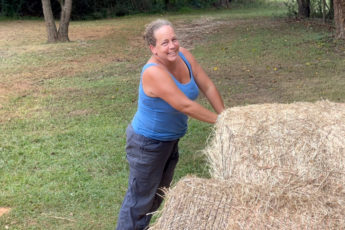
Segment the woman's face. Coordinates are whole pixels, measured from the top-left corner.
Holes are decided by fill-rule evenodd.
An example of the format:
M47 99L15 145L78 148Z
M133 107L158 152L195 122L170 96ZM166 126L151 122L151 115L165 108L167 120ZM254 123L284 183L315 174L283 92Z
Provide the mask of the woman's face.
M156 39L156 45L154 46L150 46L152 53L159 57L158 58L169 61L175 61L178 56L179 48L179 43L177 39L176 35L172 27L167 25L161 27L153 33Z

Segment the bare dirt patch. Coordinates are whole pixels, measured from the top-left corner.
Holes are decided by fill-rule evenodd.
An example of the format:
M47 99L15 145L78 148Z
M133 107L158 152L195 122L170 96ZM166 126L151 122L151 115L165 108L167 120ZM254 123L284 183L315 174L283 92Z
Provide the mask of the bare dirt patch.
M8 208L0 207L0 217L5 214L9 213L11 210L11 208Z
M194 47L195 42L197 42L203 39L205 35L216 31L219 27L220 26L230 22L221 21L217 21L213 18L211 17L202 17L200 18L192 21L192 23L177 22L175 25L176 29L176 32L182 44L182 46L188 49L193 49Z
M182 21L175 23L176 32L182 44L182 46L188 49L193 49L195 44L205 39L208 34L217 33L225 26L229 29L230 28L234 28L241 25L257 23L257 21L249 19L220 20L213 17L201 17L196 19L189 23L182 22ZM260 25L262 26L263 23L268 23L262 20ZM270 25L272 23L270 20Z
M114 32L114 27L109 25L105 26L89 27L85 28L84 26L73 26L73 24L70 30L71 30L69 34L70 39L73 41L79 40L83 41L94 40L102 38L109 35Z

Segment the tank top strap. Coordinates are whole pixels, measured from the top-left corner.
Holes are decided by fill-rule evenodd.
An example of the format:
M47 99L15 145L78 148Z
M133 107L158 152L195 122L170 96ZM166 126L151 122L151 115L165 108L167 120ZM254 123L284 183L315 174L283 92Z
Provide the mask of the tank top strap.
M192 75L193 77L192 70L191 66L189 62L182 52L179 52L179 55L187 65L188 68L191 74L191 77Z
M148 63L144 65L142 69L141 75L142 77L142 75L146 69L152 66L158 66L158 64L156 63Z

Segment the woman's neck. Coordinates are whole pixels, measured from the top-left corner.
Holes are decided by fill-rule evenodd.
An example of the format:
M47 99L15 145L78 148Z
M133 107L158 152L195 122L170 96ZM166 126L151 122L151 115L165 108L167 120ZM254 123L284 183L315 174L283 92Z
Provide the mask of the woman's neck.
M158 64L163 66L171 72L171 71L175 69L175 68L178 64L179 59L177 59L174 61L165 61L154 55L151 57L151 61L152 61Z

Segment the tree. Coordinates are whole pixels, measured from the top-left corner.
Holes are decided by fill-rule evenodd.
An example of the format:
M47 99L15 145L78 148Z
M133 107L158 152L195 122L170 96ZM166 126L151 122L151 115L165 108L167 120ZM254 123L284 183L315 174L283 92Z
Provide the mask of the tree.
M333 0L330 0L330 3L328 4L330 4L328 13L327 17L331 19L334 19L334 4Z
M326 0L322 0L322 9L323 23L326 23Z
M169 10L170 8L170 0L164 0L165 8L165 10Z
M345 1L343 0L334 0L334 19L336 30L336 37L338 38L345 39Z
M228 0L217 0L216 2L215 0L212 4L214 7L219 8L228 8L230 7L229 3L230 5L231 0L230 1Z
M68 30L70 19L72 8L72 0L57 0L60 4L61 8L61 12L60 19L59 28L57 29L54 18L53 14L50 0L41 0L46 27L47 32L48 40L49 43L58 42L65 42L69 41L68 32Z
M220 5L223 7L229 8L230 7L229 2L231 1L227 0L219 0Z
M297 0L298 6L298 16L301 17L310 17L310 0Z

